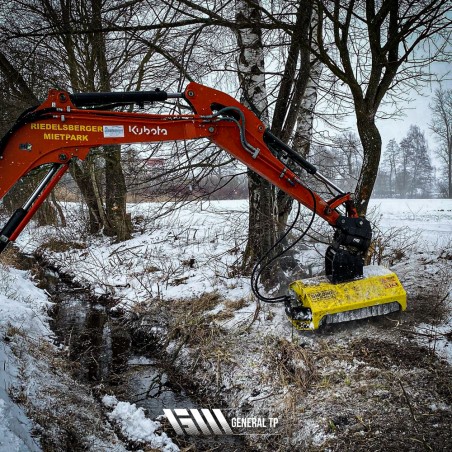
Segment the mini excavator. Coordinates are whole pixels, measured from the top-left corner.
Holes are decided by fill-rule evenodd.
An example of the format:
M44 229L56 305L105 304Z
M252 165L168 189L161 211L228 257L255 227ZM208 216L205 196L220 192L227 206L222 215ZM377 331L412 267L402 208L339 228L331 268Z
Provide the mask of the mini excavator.
M377 266L365 267L364 260L372 239L371 225L367 219L359 216L350 193L346 193L325 177L310 163L270 132L251 111L226 93L195 83L189 83L184 92L170 93L159 90L138 92L78 93L71 94L62 90L51 89L47 98L41 105L26 110L0 141L0 201L18 181L32 170L44 165L48 172L22 207L16 210L0 232L0 252L17 237L75 159L85 160L91 148L108 145L158 142L206 138L283 191L334 227L334 238L325 255L325 275L293 282L284 298L286 314L297 329L313 330L324 324L368 317L406 309L406 294L397 276L385 268ZM130 111L119 111L114 107L160 102L176 98L189 104L193 114L153 114ZM304 171L324 183L336 196L326 201L304 183L300 175Z

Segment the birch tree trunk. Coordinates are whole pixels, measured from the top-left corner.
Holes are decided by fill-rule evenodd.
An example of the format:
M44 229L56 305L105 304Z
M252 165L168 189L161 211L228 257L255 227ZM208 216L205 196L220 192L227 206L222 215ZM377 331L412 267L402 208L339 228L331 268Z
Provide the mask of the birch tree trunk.
M238 28L236 34L239 48L238 69L238 75L242 94L241 102L251 110L263 121L268 123L268 115L267 92L265 80L264 55L261 30L258 25L260 21L260 0L238 0L236 20L240 23L246 22L250 28ZM248 240L241 268L246 272L250 272L255 263L274 244L276 235L275 214L275 187L252 171L248 169L249 209Z
M309 78L297 117L297 124L293 142L293 146L304 158L308 157L312 140L314 117L315 108L317 103L318 91L318 87L322 71L322 63L316 57L311 54L310 61L310 69ZM318 19L318 13L315 7L312 12L311 26L313 30L317 27ZM318 48L314 39L311 44L313 48L314 54L318 53Z
M312 6L310 0L300 0L297 6L293 31L290 37L287 54L275 104L271 127L272 132L284 141L289 142L293 134L296 123L301 121L302 114L301 110L310 72L309 32L310 28ZM240 54L238 68L243 103L265 122L269 122L267 99L267 91L265 83L264 46L262 39L262 32L258 25L261 21L260 0L237 0L237 22L241 24L246 23L250 28L237 28L237 37ZM249 230L248 241L243 261L243 270L248 270L273 246L284 229L292 207L293 199L249 170ZM269 270L261 276L263 280L268 282L280 276L280 271ZM286 256L279 269L293 267L295 263L292 258ZM305 128L312 132L312 111L311 118L305 118ZM319 75L315 74L313 84L316 85ZM310 91L316 93L316 88L312 87ZM315 101L311 97L311 101L315 106Z
M305 52L301 52L301 60L300 64L309 66L309 70L302 72L299 76L308 77L304 91L299 93L300 99L300 105L296 117L296 125L293 143L293 148L305 158L309 155L312 139L314 117L314 113L317 102L318 87L322 70L322 65L319 60ZM280 230L286 225L293 205L293 199L281 192L278 197L278 222ZM312 15L309 27L315 28L318 20L316 8L312 8ZM302 38L308 41L308 29L302 27ZM286 259L285 262L287 267L293 267L295 263L292 259ZM309 14L309 7L303 8L304 14ZM315 41L310 44L315 47Z
M317 102L318 85L323 67L318 60L313 59L310 66L309 77L304 93L301 98L300 107L297 114L297 120L294 137L292 145L294 150L306 158L309 154L312 141L315 106ZM278 223L278 230L281 234L288 221L293 205L293 199L280 190L277 197ZM293 268L296 263L292 257L288 256L284 261L284 267Z
M292 143L295 150L303 154L303 149L297 146L297 136L304 139L304 146L309 146L312 132L313 111L316 101L318 79L321 73L312 74L310 47L310 31L313 18L313 9L310 0L300 0L299 2L294 31L292 35L277 103L275 107L275 114L272 125L272 131L284 141L288 142L293 135L295 127L296 132ZM278 234L282 234L286 226L293 204L293 198L278 189L277 194L277 216ZM293 268L297 262L287 254L283 262L285 268ZM305 99L309 89L310 99ZM320 70L318 65L315 70Z
M306 88L305 95L302 101L301 107L298 115L296 131L294 136L293 147L304 157L308 157L312 141L314 117L315 108L317 103L318 83L322 69L321 65L317 60L311 64L311 75Z

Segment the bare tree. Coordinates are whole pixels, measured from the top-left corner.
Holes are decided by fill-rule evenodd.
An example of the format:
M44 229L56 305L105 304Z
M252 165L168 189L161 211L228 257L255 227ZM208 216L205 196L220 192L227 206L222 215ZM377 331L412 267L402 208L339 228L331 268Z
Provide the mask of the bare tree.
M356 190L357 209L361 214L365 214L374 185L380 160L382 143L380 134L376 124L376 119L385 97L397 103L403 102L402 93L427 80L429 73L429 63L444 58L451 29L451 3L446 0L408 0L403 2L396 0L362 0L316 0L319 17L316 38L318 47L311 50L332 73L339 84L344 84L350 90L356 117L358 130L364 151L362 167Z
M398 170L400 189L402 197L424 197L429 196L432 190L432 168L429 155L428 145L424 134L418 126L411 125L407 134L400 142L401 164L401 169Z
M318 98L318 94L323 65L312 52L310 54L310 66L309 77L297 116L297 123L293 141L293 147L304 157L308 157L312 141L314 122L314 116ZM312 33L316 30L318 22L318 13L317 8L313 7L312 13L310 36L310 44L315 51L318 51L316 41L312 39ZM306 64L305 60L302 64Z
M388 173L388 193L389 197L395 196L395 182L397 179L397 170L398 158L400 154L401 156L400 148L395 139L391 139L388 143L386 150L386 154L383 162L386 169Z
M341 181L337 183L345 190L353 192L355 189L359 175L359 171L362 165L362 159L363 153L361 143L358 136L352 132L345 132L338 135L333 139L334 152L338 161L337 170L337 174L341 177Z
M113 1L91 0L87 2L78 0L73 2L40 0L35 2L11 1L10 14L6 15L1 28L2 36L10 49L23 47L26 51L23 61L38 60L46 67L41 76L41 84L50 87L58 86L73 91L109 91L118 87L127 88L124 82L129 71L136 66L136 60L141 50L136 40L127 39L123 32L102 33L102 28L113 22L125 26L134 20L135 7L133 3L122 6ZM98 165L99 160L94 153L87 161L72 165L71 172L85 198L90 211L90 231L95 232L101 229L107 234L114 236L119 240L124 240L130 237L131 225L129 216L126 212L126 188L120 160L120 150L117 146L104 148L105 164ZM17 36L17 30L27 30L24 36ZM98 177L99 170L105 171L105 178ZM99 185L102 180L106 181L104 190ZM44 40L40 35L43 30L47 34ZM105 201L98 197L105 194ZM79 33L83 27L85 32Z
M0 136L3 136L13 124L14 121L23 111L39 104L39 101L29 84L33 77L35 71L39 71L39 64L31 66L27 75L21 74L11 62L9 57L4 52L0 52L0 90L1 94L0 101L1 120L0 121ZM3 207L10 213L23 205L43 176L43 171L39 170L35 170L26 178L19 181L7 195L3 198ZM59 208L53 195L51 199L47 199L37 213L36 218L37 223L41 225L57 224L59 218L63 224L65 221L64 216Z
M238 12L236 18L238 22L244 22L248 23L248 28L237 28L237 38L239 51L238 60L238 73L242 96L241 101L261 119L268 124L268 94L265 79L264 54L264 45L262 39L262 30L259 26L261 19L260 0L240 0L237 4ZM276 191L274 186L249 169L248 172L249 202L250 202L249 213L248 240L242 265L247 272L261 256L274 244L276 232L275 215L275 201Z
M276 23L279 16L273 12L263 9L261 2L256 0L244 0L237 3L238 9L235 26L238 40L239 56L238 74L244 102L252 110L265 122L270 122L268 107L269 99L274 98L273 114L271 120L271 132L287 143L292 139L297 125L299 133L298 145L304 139L302 152L306 152L306 144L312 129L312 113L315 103L317 76L311 77L311 63L308 43L309 39L312 9L309 1L299 1L293 7L290 14L293 21L290 25L290 32L280 25L277 37L273 41L287 39L287 44L278 48L284 56L284 61L277 64L281 71L277 83L273 81L271 91L266 87L265 78L267 73L264 57L268 52L269 42L264 41L262 24L268 19ZM243 263L244 269L249 268L276 242L276 238L284 228L292 207L292 198L251 172L249 172L250 219L248 241ZM303 102L307 86L311 80L311 98L309 104Z
M452 198L452 89L446 90L442 88L438 88L435 92L431 109L433 118L430 128L433 131L437 138L439 143L439 148L437 149L437 153L441 160L445 176L446 185L444 190L445 194L448 198Z

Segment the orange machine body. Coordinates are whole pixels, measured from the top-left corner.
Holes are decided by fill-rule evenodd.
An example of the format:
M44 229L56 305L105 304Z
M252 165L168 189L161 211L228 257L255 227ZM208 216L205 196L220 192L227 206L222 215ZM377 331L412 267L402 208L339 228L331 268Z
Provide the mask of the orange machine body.
M38 118L27 123L27 115L22 125L9 136L3 146L0 162L0 200L19 179L38 166L51 163L66 164L74 158L84 160L92 148L106 145L188 140L206 138L229 153L247 166L309 208L334 226L339 216L335 208L350 201L350 193L328 202L306 188L296 174L275 157L265 143L263 137L266 128L262 122L249 110L230 96L221 92L196 83L190 83L185 90L185 98L196 113L191 115L164 115L130 112L124 112L77 108L71 101L68 92L51 89L46 101L30 114L31 118ZM257 152L250 152L244 149L239 127L235 122L213 115L218 106L235 107L241 111L246 122L245 139ZM349 216L357 216L356 211L349 207Z

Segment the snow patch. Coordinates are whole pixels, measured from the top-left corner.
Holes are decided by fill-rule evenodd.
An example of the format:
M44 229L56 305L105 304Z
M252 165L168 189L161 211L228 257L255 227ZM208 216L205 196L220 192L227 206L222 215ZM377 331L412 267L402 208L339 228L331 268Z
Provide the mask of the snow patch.
M165 452L176 452L180 450L165 433L158 434L156 432L161 426L160 422L150 420L145 416L143 408L137 408L136 405L128 402L121 402L117 400L115 396L105 395L102 400L105 406L114 410L108 414L109 419L119 425L123 434L132 441L137 442L144 442L149 444L153 448L158 448Z
M9 268L0 264L0 335L3 339L0 344L0 451L34 451L41 450L31 434L33 423L26 416L21 408L10 399L8 392L20 384L20 363L11 348L15 343L14 334L22 334L36 338L47 338L50 332L47 320L46 309L50 304L45 293L34 286L27 272Z

